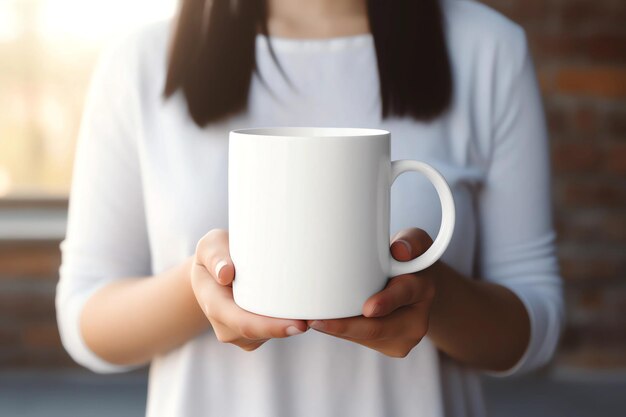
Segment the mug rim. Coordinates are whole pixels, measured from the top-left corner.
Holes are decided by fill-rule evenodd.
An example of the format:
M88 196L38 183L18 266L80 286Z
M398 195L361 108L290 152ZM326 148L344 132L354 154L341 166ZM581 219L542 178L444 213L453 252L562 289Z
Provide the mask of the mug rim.
M317 127L293 126L295 127L286 126L284 127L261 127L247 128L232 130L230 133L244 136L255 137L290 138L303 138L301 139L312 138L318 139L325 138L379 138L383 136L389 136L390 132L384 129L370 128L332 127Z

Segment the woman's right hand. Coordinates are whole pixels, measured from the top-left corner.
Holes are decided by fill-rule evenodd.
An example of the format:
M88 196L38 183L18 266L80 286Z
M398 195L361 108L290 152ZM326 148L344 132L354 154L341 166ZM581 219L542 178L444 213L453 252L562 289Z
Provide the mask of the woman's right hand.
M229 238L228 231L221 229L212 229L198 242L191 268L191 283L196 299L210 322L217 338L221 342L234 344L247 351L255 350L271 338L282 338L302 333L309 329L305 320L299 320L279 319L255 314L242 309L233 301L232 282L235 277L235 268L229 254Z

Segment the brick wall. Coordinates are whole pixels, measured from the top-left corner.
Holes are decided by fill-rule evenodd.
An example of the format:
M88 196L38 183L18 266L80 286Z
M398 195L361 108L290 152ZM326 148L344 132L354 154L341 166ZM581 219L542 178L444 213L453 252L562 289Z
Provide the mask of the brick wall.
M551 134L554 177L553 183L556 219L559 235L559 250L566 287L568 323L557 360L561 364L595 367L626 366L626 0L489 0L485 2L523 25L527 32L540 77ZM0 369L9 366L65 366L72 363L62 350L55 326L53 296L59 262L58 241L44 241L0 244Z
M59 242L52 240L7 242L0 243L0 370L10 367L46 367L69 366L73 363L62 349L55 321L54 294L60 257L58 247Z
M485 2L522 25L526 30L540 78L550 130L554 178L553 183L556 223L559 235L559 251L566 288L568 311L568 323L558 358L562 363L597 367L626 366L626 2L622 0L486 0Z

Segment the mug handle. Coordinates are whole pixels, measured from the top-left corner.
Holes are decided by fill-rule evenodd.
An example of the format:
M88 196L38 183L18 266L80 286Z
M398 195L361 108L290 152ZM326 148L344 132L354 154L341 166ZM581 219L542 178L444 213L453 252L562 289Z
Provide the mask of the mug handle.
M455 206L451 191L443 176L435 169L431 166L425 163L413 160L400 160L392 161L391 166L390 187L399 175L405 172L412 171L420 172L428 178L434 186L438 194L441 203L442 213L440 229L436 238L428 250L420 256L412 260L404 262L395 260L389 251L390 263L390 269L387 276L391 277L420 271L430 266L440 258L446 249L452 237L455 223Z

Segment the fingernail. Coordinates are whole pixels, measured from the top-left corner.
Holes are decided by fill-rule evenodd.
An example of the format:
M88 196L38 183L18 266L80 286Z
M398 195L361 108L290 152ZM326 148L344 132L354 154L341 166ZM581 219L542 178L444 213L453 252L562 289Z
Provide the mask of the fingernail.
M286 328L286 333L291 336L303 333L303 331L294 326L290 326Z
M218 280L219 278L219 274L222 268L227 265L227 262L224 260L220 260L217 264L215 268L215 276Z
M318 329L322 329L325 327L325 323L323 321L315 320L316 321L312 321L309 325L311 328Z
M412 249L410 244L408 241L401 239L397 240L397 242L401 243L407 249L407 253L410 254L412 253Z

